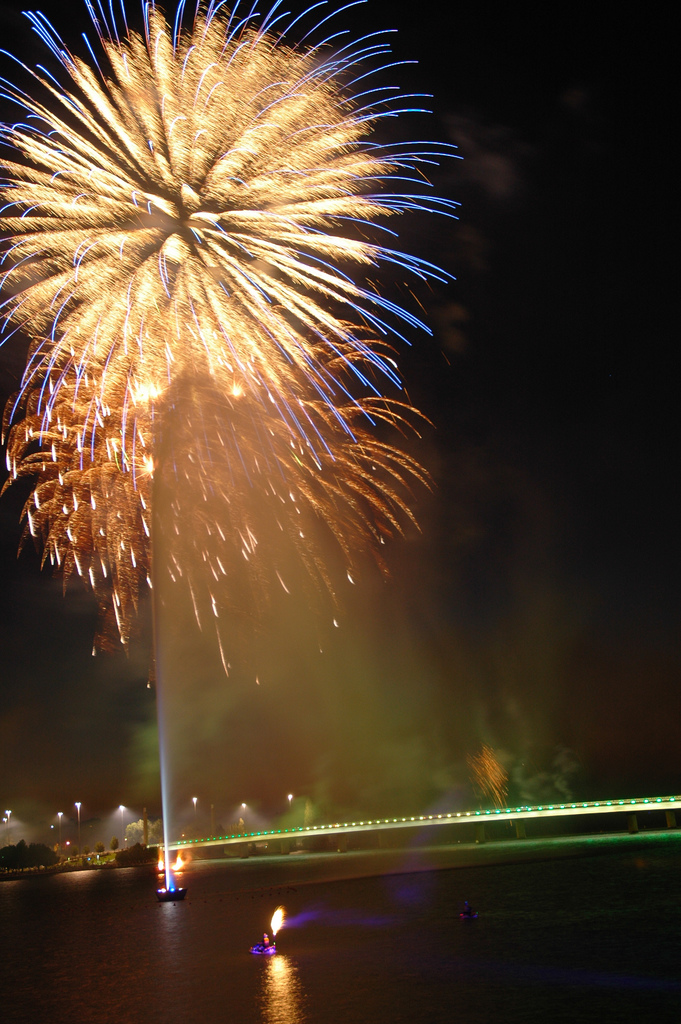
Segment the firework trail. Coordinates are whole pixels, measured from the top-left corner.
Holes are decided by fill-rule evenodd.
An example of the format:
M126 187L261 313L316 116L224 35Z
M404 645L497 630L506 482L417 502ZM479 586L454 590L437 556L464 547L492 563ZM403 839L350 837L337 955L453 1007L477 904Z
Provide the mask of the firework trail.
M494 749L484 743L479 753L475 755L468 755L467 761L473 785L483 797L491 800L496 807L505 807L508 791L508 774L496 755Z
M220 634L220 617L251 593L256 604L274 585L287 589L284 537L295 548L313 582L334 591L319 537L331 533L351 577L362 550L375 550L410 518L411 486L426 475L394 438L414 425L414 411L402 397L391 344L423 324L379 293L374 278L383 267L441 280L438 268L393 249L394 233L373 221L415 209L454 215L454 203L432 197L424 171L450 148L428 143L379 145L372 134L382 120L414 107L414 100L375 83L389 61L387 43L376 34L348 43L318 4L294 18L277 4L268 13L212 2L189 13L181 0L172 23L153 2L142 2L140 30L133 29L125 10L85 0L99 40L87 40L87 61L72 53L43 14L26 15L56 60L54 72L18 62L25 89L2 78L2 96L21 107L21 121L1 126L0 139L13 153L2 161L3 334L20 330L33 339L20 390L7 406L4 422L10 480L29 476L35 483L25 508L26 528L67 581L76 574L90 584L102 611L99 647L116 635L127 644L142 596L161 571L159 554L152 574L152 550L163 549L162 573L189 586L200 625L209 615Z

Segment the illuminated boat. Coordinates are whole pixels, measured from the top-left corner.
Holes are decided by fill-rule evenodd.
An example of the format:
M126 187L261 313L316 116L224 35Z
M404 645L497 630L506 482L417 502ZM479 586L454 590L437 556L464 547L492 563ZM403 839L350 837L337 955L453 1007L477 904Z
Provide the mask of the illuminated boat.
M183 900L188 892L186 887L173 888L167 889L164 887L157 889L156 893L158 901L163 902L175 902Z
M250 949L250 953L256 955L273 956L276 952L276 946L274 942L270 941L268 933L266 931L263 935L263 942L256 943ZM285 909L280 905L275 911L272 918L270 928L273 940L284 923L285 917Z
M250 953L257 955L270 956L276 954L276 946L272 944L268 945L267 946L261 943L257 943L249 949Z

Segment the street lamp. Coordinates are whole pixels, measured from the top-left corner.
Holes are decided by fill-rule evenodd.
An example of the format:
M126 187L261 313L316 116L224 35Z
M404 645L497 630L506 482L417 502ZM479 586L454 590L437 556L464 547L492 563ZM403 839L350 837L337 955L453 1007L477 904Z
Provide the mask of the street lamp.
M80 856L81 842L81 802L75 802L75 806L77 810L78 824L78 853Z
M289 812L291 809L292 802L293 796L293 794L288 794L288 798Z
M8 845L11 845L11 810L5 810L7 826Z
M58 816L58 824L59 828L58 835L58 844L59 854L61 855L62 834L61 832L62 820L63 812L59 811L61 812L57 812Z
M194 817L195 825L196 827L197 815L197 799L198 799L195 795L192 799L194 807Z
M124 832L123 817L123 813L125 809L124 805L119 805L119 809L121 818L121 850L124 846Z

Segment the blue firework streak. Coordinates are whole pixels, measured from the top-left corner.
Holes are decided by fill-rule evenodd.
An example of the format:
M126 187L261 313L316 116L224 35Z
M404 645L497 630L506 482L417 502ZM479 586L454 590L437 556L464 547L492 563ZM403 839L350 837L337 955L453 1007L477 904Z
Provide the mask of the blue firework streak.
M36 476L35 489L26 507L27 525L68 580L74 572L88 580L125 643L141 593L150 577L153 497L163 477L175 516L166 571L187 578L200 621L203 591L216 620L234 585L237 561L260 592L276 581L286 589L275 531L290 537L312 575L331 585L315 540L321 521L339 542L350 574L358 550L382 540L410 516L409 484L425 475L413 459L374 429L380 420L400 429L414 418L408 404L383 396L401 385L390 345L425 325L380 293L371 276L387 265L428 280L446 277L434 265L399 251L384 218L418 209L454 216L455 203L434 197L424 172L453 149L435 143L381 144L374 133L383 119L420 108L421 99L376 83L391 61L384 33L350 41L333 27L338 12L318 3L294 17L277 3L268 12L211 2L189 12L181 1L171 21L152 3L142 3L141 31L133 30L125 8L85 0L98 39L85 38L88 61L72 53L42 13L26 14L58 63L54 71L20 65L33 84L26 91L3 79L3 95L22 108L22 121L2 127L2 139L17 155L4 163L3 333L22 330L33 339L20 392L7 408L8 462L13 476Z

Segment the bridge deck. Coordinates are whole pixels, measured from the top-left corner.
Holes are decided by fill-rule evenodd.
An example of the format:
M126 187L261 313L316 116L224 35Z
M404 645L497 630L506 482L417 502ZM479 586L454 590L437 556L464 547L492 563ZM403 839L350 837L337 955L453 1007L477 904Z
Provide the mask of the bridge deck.
M620 800L608 800L585 802L570 802L500 809L477 810L370 820L259 831L249 833L199 839L181 839L170 844L170 850L203 847L222 846L247 842L261 842L274 839L295 839L312 836L324 836L365 832L376 832L406 828L497 821L612 813L624 813L628 815L656 810L673 811L681 808L681 796L669 796Z

